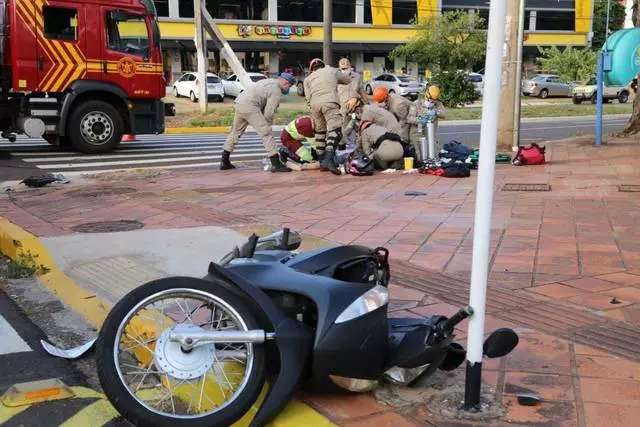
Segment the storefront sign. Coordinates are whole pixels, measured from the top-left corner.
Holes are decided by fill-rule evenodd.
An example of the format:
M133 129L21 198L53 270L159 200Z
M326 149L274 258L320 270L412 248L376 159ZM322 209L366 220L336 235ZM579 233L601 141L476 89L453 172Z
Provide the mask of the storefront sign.
M309 36L312 30L311 27L305 26L294 26L286 25L282 26L270 25L261 25L257 26L245 25L238 25L237 31L240 36L244 38L246 37L250 37L253 31L257 35L271 35L280 39L290 39L293 35L300 37Z

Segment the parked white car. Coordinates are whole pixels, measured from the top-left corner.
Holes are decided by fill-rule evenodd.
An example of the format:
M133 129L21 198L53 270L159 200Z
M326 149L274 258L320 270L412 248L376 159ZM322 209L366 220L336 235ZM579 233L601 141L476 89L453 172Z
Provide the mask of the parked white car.
M410 76L390 74L382 74L365 83L365 89L368 94L372 94L376 87L381 86L387 87L390 93L396 93L414 100L418 98L419 94L423 91L423 89L419 82Z
M244 89L237 76L234 74L225 79L223 79L222 82L224 88L224 92L225 96L231 97L235 97L239 96ZM268 78L265 74L257 73L250 72L248 73L249 77L254 83Z
M574 104L579 104L585 101L589 101L593 104L595 104L597 100L597 93L596 78L594 77L585 83L577 86L573 88L572 99ZM625 103L629 101L630 93L629 88L625 86L604 86L603 97L603 101L607 102L616 98L621 103Z
M199 93L199 83L196 72L187 72L180 77L173 85L173 95L176 97L189 97L192 102L197 102ZM208 97L213 99L217 102L222 102L224 99L224 90L222 80L216 75L212 73L207 73L207 89Z
M468 75L469 80L474 86L476 92L478 96L483 96L484 84L484 77L483 75L478 73L470 72Z

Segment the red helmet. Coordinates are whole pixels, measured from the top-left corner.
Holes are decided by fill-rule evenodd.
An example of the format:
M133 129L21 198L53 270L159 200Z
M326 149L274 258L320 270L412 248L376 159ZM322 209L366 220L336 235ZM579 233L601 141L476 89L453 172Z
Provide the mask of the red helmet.
M296 119L295 124L297 131L303 136L310 138L315 135L314 126L313 122L310 116L303 116Z
M312 72L319 68L323 68L325 65L325 63L319 58L315 58L311 60L309 66L309 71Z

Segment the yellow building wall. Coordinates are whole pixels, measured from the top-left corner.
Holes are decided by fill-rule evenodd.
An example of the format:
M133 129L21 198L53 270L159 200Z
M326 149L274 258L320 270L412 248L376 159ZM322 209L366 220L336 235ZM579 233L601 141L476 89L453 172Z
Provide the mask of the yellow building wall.
M419 21L425 20L438 15L439 0L417 0L418 17Z
M392 13L393 5L393 0L371 0L372 18L372 22L374 26L391 26L393 22L393 17Z
M416 34L416 30L409 28L399 28L333 27L333 39L337 42L348 42L405 43ZM525 46L555 45L583 46L587 44L587 33L552 33L537 32L525 34ZM161 36L166 39L173 39L194 40L194 24L189 22L160 22ZM249 37L241 37L238 32L238 24L219 24L218 26L227 40L280 40L271 34L257 35L252 31ZM308 35L300 37L295 35L291 36L290 41L323 42L323 30L321 25L310 26L312 32Z
M592 19L594 3L593 0L575 0L575 31L581 33L589 33L592 29Z

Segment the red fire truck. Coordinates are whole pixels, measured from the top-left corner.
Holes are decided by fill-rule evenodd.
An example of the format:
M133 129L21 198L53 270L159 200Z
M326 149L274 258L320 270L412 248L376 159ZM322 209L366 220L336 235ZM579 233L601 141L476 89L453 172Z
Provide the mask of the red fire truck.
M118 145L124 134L156 134L164 132L164 116L173 113L173 105L161 102L165 94L166 83L163 70L159 28L153 0L0 0L0 56L2 63L0 74L0 129L2 137L15 140L15 134L25 134L30 137L42 137L51 144L64 146L69 145L84 153L102 153L111 151Z

